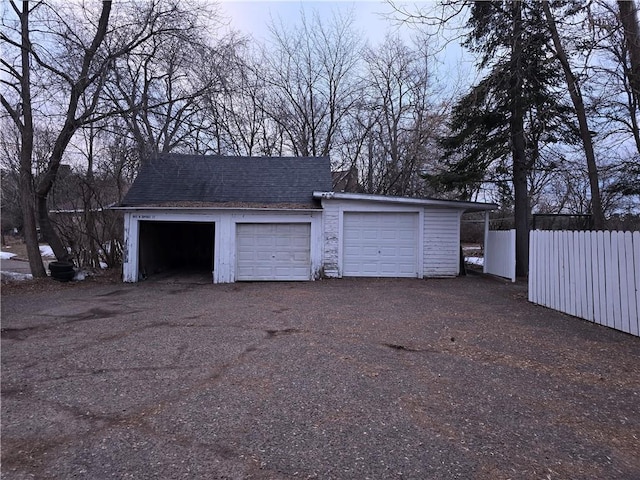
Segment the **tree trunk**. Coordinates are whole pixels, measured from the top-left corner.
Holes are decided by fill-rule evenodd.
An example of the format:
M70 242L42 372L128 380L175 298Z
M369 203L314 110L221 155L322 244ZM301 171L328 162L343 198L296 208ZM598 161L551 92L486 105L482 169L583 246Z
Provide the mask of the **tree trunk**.
M69 260L69 254L62 242L49 217L48 206L48 196L55 183L63 155L74 134L82 124L76 117L78 106L83 95L89 85L89 71L98 49L106 35L112 5L110 1L103 1L101 13L96 32L89 48L85 50L85 54L82 60L82 69L78 78L71 88L65 121L63 126L54 144L53 150L49 160L47 168L39 180L36 190L38 202L38 213L41 230L45 239L50 245L55 255L58 260ZM86 110L83 115L87 117L90 113Z
M516 276L524 276L528 275L529 247L529 219L530 213L527 176L529 163L526 157L526 142L524 130L524 110L522 96L521 58L523 49L522 38L522 5L520 1L512 2L513 22L513 39L511 54L511 73L510 98L511 108L510 129L513 164L514 210L516 237Z
M29 147L25 147L24 135L23 134L22 144L20 178L20 198L23 215L23 233L26 246L31 274L35 277L47 277L39 248L36 217L35 212L33 181L31 170L31 154ZM26 162L29 168L24 168Z
M22 38L21 67L22 71L21 80L21 90L22 110L24 122L21 126L20 179L20 199L23 213L24 235L31 273L35 277L46 277L46 273L39 248L34 200L34 187L32 169L32 160L34 132L32 110L30 82L30 47L29 14L29 1L22 1L22 13L20 17Z
M593 146L591 135L588 125L585 107L577 81L572 71L565 52L561 43L556 24L550 9L548 1L543 1L542 3L545 15L554 45L556 52L556 56L561 63L572 102L575 109L579 125L579 129L587 164L590 187L592 212L593 218L593 225L596 230L604 230L604 214L601 201L597 166Z
M637 105L640 104L640 29L638 24L635 1L623 0L618 0L618 4L620 16L620 20L623 26L625 42L629 57L631 69L628 75L633 94Z
M63 244L49 217L48 204L48 196L53 187L61 161L62 154L72 135L70 131L67 134L68 138L62 147L58 147L63 134L59 136L49 161L48 168L41 177L38 183L36 190L37 208L39 224L43 238L50 246L57 260L62 261L70 260L68 251ZM66 124L63 133L66 132Z
M57 260L62 261L70 261L70 256L68 251L62 242L49 216L48 207L48 198L45 194L44 196L37 194L37 203L38 219L43 239L49 244Z

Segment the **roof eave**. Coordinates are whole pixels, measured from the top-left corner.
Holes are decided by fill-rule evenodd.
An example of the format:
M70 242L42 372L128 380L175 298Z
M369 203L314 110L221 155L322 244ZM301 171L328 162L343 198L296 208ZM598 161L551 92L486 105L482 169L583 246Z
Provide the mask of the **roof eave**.
M115 206L110 208L111 210L130 211L181 211L232 211L280 211L303 212L318 212L322 210L320 207L316 208L309 207L307 208L287 208L265 207L177 207L137 206Z
M317 191L313 193L314 198L322 200L334 200L363 201L410 205L416 205L455 208L463 209L465 212L493 210L498 208L498 205L492 203L472 202L449 200L430 199L403 197L398 197L381 195L352 193L332 192L325 192Z

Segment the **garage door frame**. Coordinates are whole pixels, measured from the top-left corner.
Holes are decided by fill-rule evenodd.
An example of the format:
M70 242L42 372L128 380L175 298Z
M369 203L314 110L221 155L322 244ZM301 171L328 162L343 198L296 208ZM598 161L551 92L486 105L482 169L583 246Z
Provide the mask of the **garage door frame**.
M420 208L415 208L380 207L373 209L360 208L348 209L341 209L340 216L339 231L340 241L338 246L341 276L357 276L355 275L345 274L345 215L362 213L363 214L401 214L408 214L415 215L415 226L416 230L415 239L415 271L410 274L402 275L374 275L378 276L400 277L411 278L421 278L424 264L424 227L424 211Z

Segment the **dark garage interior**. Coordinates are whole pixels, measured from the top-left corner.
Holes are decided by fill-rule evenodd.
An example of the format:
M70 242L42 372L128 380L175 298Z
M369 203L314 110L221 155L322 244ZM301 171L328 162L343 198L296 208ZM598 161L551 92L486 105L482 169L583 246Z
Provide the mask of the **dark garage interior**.
M139 240L139 272L142 279L155 274L166 273L173 275L201 273L211 275L213 271L215 224L202 222L164 222L144 221L140 223Z

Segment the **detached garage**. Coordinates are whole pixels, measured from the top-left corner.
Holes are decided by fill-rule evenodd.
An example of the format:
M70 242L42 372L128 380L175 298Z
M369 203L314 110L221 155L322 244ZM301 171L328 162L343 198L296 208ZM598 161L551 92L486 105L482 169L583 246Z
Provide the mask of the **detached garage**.
M161 273L175 275L196 271L210 275L213 283L226 283L238 281L294 281L313 280L320 277L444 277L458 275L460 262L460 219L464 212L496 209L492 204L331 192L330 158L294 157L222 157L163 154L143 167L119 208L124 211L125 241L124 282L136 282Z

